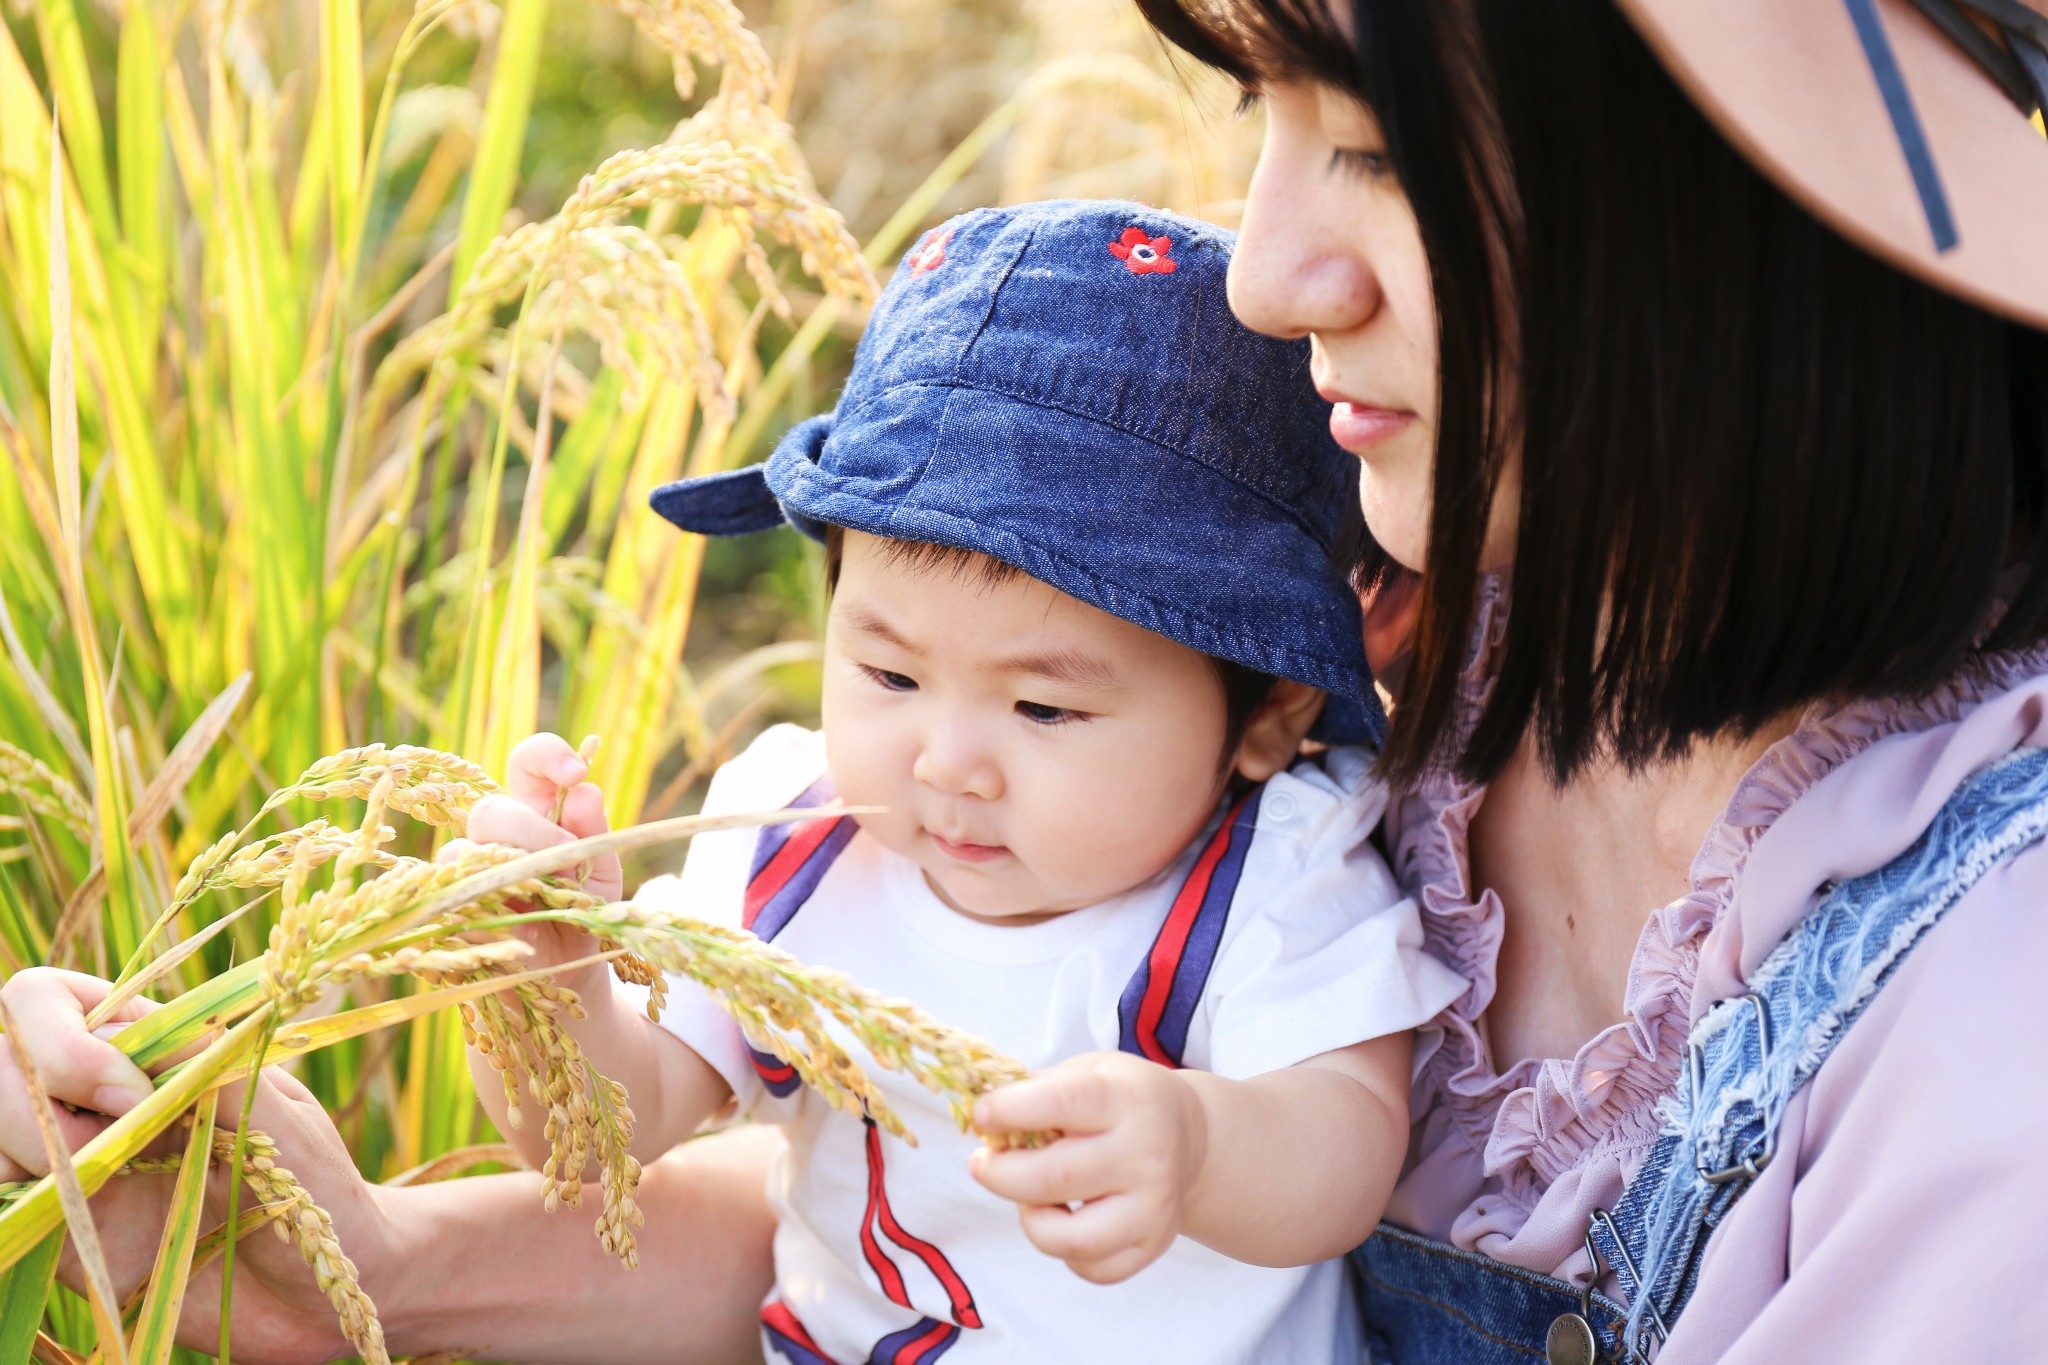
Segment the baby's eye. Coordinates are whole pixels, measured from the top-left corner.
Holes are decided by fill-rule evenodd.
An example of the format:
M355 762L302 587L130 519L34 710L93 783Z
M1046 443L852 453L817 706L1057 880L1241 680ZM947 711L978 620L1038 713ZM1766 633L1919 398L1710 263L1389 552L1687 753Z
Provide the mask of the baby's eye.
M1085 719L1084 713L1064 708L1026 701L1019 701L1016 705L1017 713L1038 725L1050 727Z
M902 674L865 665L860 665L862 672L884 689L896 692L911 692L917 690L916 680Z

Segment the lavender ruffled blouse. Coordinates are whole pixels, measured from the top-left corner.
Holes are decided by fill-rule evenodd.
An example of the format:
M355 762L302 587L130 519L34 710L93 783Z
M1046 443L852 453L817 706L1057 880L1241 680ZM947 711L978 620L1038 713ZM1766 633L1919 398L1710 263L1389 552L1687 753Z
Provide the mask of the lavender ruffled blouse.
M1964 775L2021 745L2048 745L2048 649L1978 656L1933 695L1812 710L1745 775L1694 863L1689 894L1649 915L1631 963L1620 1019L1567 1058L1525 1060L1501 1072L1490 1062L1480 1022L1493 991L1505 913L1496 893L1470 885L1467 834L1485 790L1439 773L1395 800L1386 827L1397 877L1420 904L1429 946L1473 984L1420 1038L1413 1105L1417 1141L1387 1216L1396 1223L1514 1265L1582 1283L1592 1268L1582 1242L1590 1212L1613 1205L1659 1130L1659 1102L1674 1091L1690 1021L1730 994L1807 909L1822 882L1874 870L1907 848ZM2048 850L2036 845L1987 877L1934 928L1793 1105L1779 1147L1799 1154L1765 1169L1708 1246L1698 1291L1659 1362L2048 1358L2040 1285L2048 1283L2048 1208L2031 1176L2048 1133ZM1468 723L1484 702L1505 620L1505 592L1497 581L1485 589L1461 703Z

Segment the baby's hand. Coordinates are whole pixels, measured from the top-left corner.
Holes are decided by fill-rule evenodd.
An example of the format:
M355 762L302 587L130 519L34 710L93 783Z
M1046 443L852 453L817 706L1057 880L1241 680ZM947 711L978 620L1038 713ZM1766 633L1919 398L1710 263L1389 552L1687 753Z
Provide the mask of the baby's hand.
M1095 1053L1073 1058L1029 1079L985 1095L973 1111L977 1127L988 1133L1057 1131L1063 1135L1043 1149L978 1150L970 1167L978 1180L993 1193L1018 1203L1023 1232L1039 1249L1059 1259L1083 1279L1105 1284L1127 1279L1159 1257L1178 1236L1207 1145L1206 1115L1195 1093L1168 1068L1124 1053Z
M466 840L453 841L441 854L448 858L471 844L490 843L536 851L609 831L600 789L585 780L589 763L556 734L540 732L518 743L507 758L506 794L484 797L470 813ZM596 950L591 935L541 921L520 934L536 951L527 966L546 967L588 956ZM619 857L607 853L582 870L584 889L605 901L617 900L623 887ZM561 983L591 1002L609 973L608 965L598 962L561 977Z

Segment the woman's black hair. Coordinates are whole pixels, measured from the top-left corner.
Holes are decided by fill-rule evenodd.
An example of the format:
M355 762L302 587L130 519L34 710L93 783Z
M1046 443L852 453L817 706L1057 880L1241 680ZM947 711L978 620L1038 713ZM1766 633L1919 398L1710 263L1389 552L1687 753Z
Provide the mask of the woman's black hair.
M1822 226L1750 166L1695 109L1609 0L1351 0L1349 37L1322 0L1137 0L1166 39L1247 86L1311 80L1351 93L1375 113L1426 250L1439 322L1440 398L1429 546L1412 661L1384 767L1398 781L1443 764L1476 781L1495 775L1530 731L1559 781L1597 757L1639 766L1715 734L1750 734L1803 703L1926 692L1950 675L1973 648L2033 645L2047 634L2048 532L2048 337L1923 285ZM1481 552L1495 487L1511 454L1521 460L1511 598L1496 681L1469 729L1455 707L1481 585ZM1366 591L1399 570L1374 550L1360 567Z

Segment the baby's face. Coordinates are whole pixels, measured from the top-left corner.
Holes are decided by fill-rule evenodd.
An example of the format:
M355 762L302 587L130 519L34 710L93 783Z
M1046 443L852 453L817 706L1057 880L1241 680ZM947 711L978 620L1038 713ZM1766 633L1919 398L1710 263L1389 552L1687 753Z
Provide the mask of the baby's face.
M993 586L956 566L920 567L892 561L877 538L848 531L826 635L823 716L830 773L846 804L885 806L887 813L859 817L864 830L920 867L935 892L957 911L981 919L1028 922L1098 902L1143 883L1164 869L1205 824L1224 785L1225 696L1212 664L1199 653L1018 574Z

